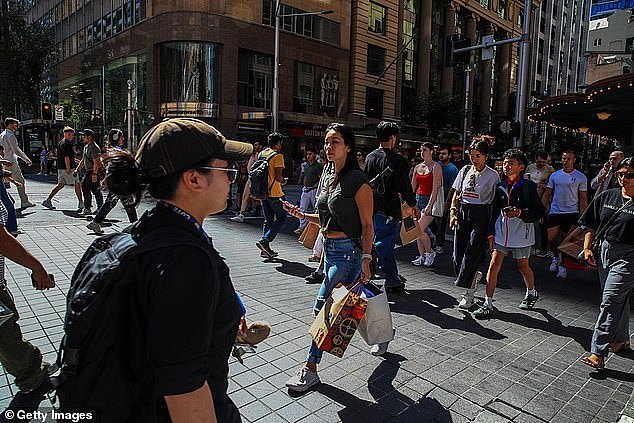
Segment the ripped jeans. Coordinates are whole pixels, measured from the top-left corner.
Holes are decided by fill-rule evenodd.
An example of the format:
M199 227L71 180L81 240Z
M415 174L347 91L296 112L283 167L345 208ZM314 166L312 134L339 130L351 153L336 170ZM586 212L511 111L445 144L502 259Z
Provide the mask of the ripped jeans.
M349 284L357 280L361 272L361 249L355 245L355 242L349 238L335 238L337 239L324 238L324 279L320 288L314 307L314 311L318 313L324 305L326 300L331 294L335 286L341 282L345 284ZM307 361L317 364L321 361L323 351L318 348L313 340L308 354Z

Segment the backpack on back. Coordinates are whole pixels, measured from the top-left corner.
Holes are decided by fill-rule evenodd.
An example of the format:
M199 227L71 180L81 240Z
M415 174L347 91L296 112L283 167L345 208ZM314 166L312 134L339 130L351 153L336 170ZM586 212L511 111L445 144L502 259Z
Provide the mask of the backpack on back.
M270 160L279 153L271 150L265 155L266 150L259 153L257 160L255 160L248 172L249 173L250 189L250 196L257 200L262 200L268 198L271 189L275 181L269 185Z
M61 370L60 374L54 381L60 412L89 411L96 413L97 422L121 422L132 421L130 415L139 397L152 381L151 371L147 371L143 374L136 374L135 367L130 364L128 339L133 307L133 287L136 280L136 265L133 258L139 255L163 248L185 245L195 246L212 255L199 244L190 239L181 230L171 229L154 231L138 240L133 234L138 223L144 221L144 217L121 233L110 234L96 239L87 250L76 267L67 296L67 309L64 325L65 334L60 345L57 362Z

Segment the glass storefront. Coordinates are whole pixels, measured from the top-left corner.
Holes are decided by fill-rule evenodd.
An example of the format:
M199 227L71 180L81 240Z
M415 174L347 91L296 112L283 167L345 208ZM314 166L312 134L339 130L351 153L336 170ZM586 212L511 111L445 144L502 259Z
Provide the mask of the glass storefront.
M216 118L218 105L219 53L219 46L213 43L193 42L169 42L160 45L160 93L161 113L162 117L173 116L183 116Z

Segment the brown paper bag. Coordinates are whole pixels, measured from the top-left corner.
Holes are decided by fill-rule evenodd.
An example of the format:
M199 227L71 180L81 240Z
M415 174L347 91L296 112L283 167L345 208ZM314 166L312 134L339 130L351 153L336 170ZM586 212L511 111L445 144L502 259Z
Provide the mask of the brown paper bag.
M311 249L313 248L319 233L320 227L313 223L308 223L304 229L298 241L307 248Z
M405 203L401 204L402 214L402 225L400 234L402 245L406 245L414 241L418 238L422 236L422 232L418 223L414 216L414 210Z
M585 231L580 227L573 227L568 233L558 247L561 253L573 259L578 261L579 255L583 250L584 246L584 237Z

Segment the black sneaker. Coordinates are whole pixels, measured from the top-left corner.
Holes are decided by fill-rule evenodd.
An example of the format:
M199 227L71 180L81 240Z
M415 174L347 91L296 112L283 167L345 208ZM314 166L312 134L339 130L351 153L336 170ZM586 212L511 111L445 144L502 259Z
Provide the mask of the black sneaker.
M324 275L315 271L305 278L307 284L319 284L323 283Z
M261 241L256 242L256 246L261 250L261 257L268 258L272 258L277 257L278 253L271 249L268 241L264 240L259 240Z
M519 306L520 309L525 310L529 310L533 309L538 299L538 295L527 295L522 301Z
M45 398L47 393L53 389L52 383L49 377L47 377L38 388L28 392L18 391L3 413L0 414L0 423L13 423L17 422L22 423L26 423L31 422L31 419L21 419L17 417L17 411L20 410L30 413L37 411L41 403ZM12 411L14 418L8 418L7 411Z
M481 304L479 308L474 311L473 314L474 317L479 320L483 320L490 319L495 311L493 309L486 306L487 305Z

